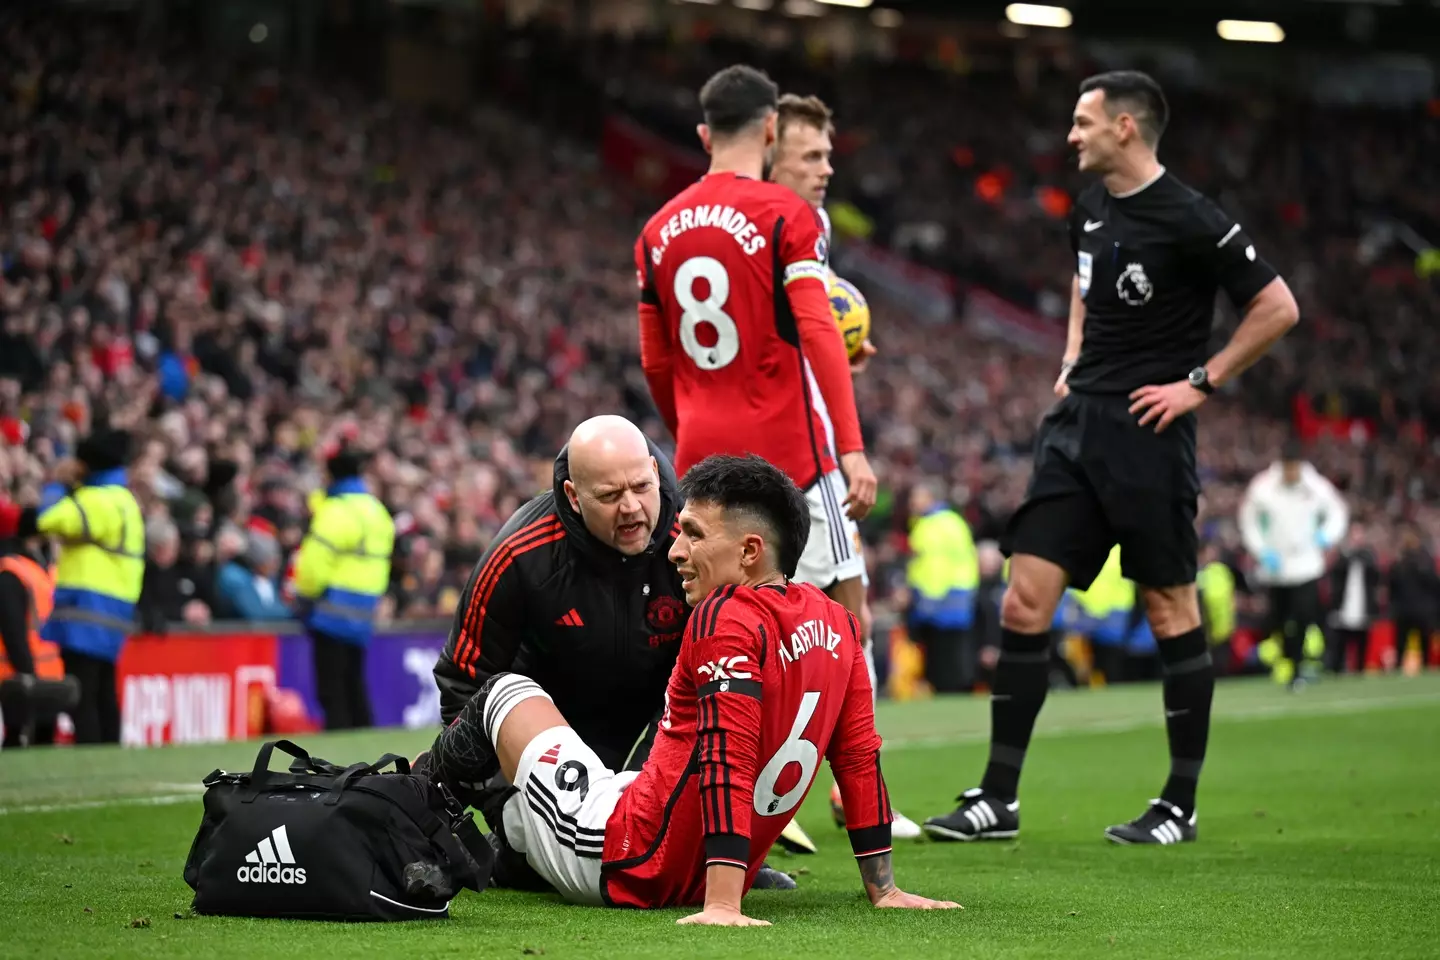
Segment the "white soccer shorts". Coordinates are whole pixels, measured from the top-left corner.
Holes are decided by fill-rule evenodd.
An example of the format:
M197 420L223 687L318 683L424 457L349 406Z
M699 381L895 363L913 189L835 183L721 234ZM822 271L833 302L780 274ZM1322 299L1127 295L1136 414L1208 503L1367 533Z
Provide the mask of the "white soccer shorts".
M606 824L622 793L637 776L637 772L613 773L569 726L559 726L546 731L534 738L523 752L514 781L520 792L509 798L502 813L506 838L516 851L524 854L532 868L570 902L603 906L601 868Z
M821 477L805 492L811 519L810 531L794 580L826 589L838 582L859 578L868 586L868 575L858 525L845 512L843 505L847 490L842 472L837 469Z

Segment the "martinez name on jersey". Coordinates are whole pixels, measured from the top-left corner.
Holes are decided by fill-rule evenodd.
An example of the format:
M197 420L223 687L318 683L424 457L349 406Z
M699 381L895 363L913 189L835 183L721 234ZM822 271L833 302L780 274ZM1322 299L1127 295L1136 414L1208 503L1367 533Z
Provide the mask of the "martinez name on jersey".
M821 619L811 619L799 624L789 638L789 645L783 639L776 644L783 670L810 651L817 649L825 649L834 659L839 660L837 649L842 639L841 635Z

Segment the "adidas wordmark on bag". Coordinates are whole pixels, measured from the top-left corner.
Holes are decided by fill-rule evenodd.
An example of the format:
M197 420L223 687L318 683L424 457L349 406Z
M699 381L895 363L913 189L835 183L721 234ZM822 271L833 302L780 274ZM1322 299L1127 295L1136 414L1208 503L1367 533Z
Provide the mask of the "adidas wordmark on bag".
M285 824L273 829L270 836L261 840L256 849L246 856L247 863L260 865L238 867L237 878L240 882L264 883L303 884L307 881L305 868L293 866L296 862L289 843Z

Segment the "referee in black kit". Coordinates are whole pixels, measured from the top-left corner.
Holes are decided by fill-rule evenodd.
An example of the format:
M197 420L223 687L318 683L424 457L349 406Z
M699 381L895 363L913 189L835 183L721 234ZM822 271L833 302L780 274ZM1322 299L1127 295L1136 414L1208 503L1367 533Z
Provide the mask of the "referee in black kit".
M990 758L979 786L962 794L955 812L926 821L925 830L934 839L967 840L1015 837L1019 827L1018 782L1033 728L1047 693L1051 620L1066 587L1088 588L1118 542L1125 576L1137 583L1162 659L1171 772L1159 796L1137 819L1104 831L1114 843L1178 843L1196 839L1196 787L1207 746L1214 678L1196 599L1198 470L1195 412L1213 392L1249 367L1298 320L1298 308L1284 280L1261 258L1244 230L1213 203L1168 173L1155 150L1169 115L1159 84L1141 72L1110 72L1083 81L1068 140L1078 151L1079 168L1101 177L1081 194L1070 217L1070 239L1076 258L1067 346L1055 392L1061 399L1040 424L1028 497L1012 519L1004 543L1013 565L1002 603L1002 650L993 685ZM1212 358L1205 356L1219 288L1244 316L1228 345Z

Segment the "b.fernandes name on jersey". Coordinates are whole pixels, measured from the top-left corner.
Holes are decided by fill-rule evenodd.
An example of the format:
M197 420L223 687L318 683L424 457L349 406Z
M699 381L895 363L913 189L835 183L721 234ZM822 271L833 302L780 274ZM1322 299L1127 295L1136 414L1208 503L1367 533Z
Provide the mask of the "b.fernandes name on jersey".
M721 229L731 234L747 255L754 255L767 246L767 241L752 221L741 212L730 206L710 205L699 205L677 211L660 229L660 245L652 250L651 255L656 267L661 263L670 243L681 234L698 227L711 227Z

